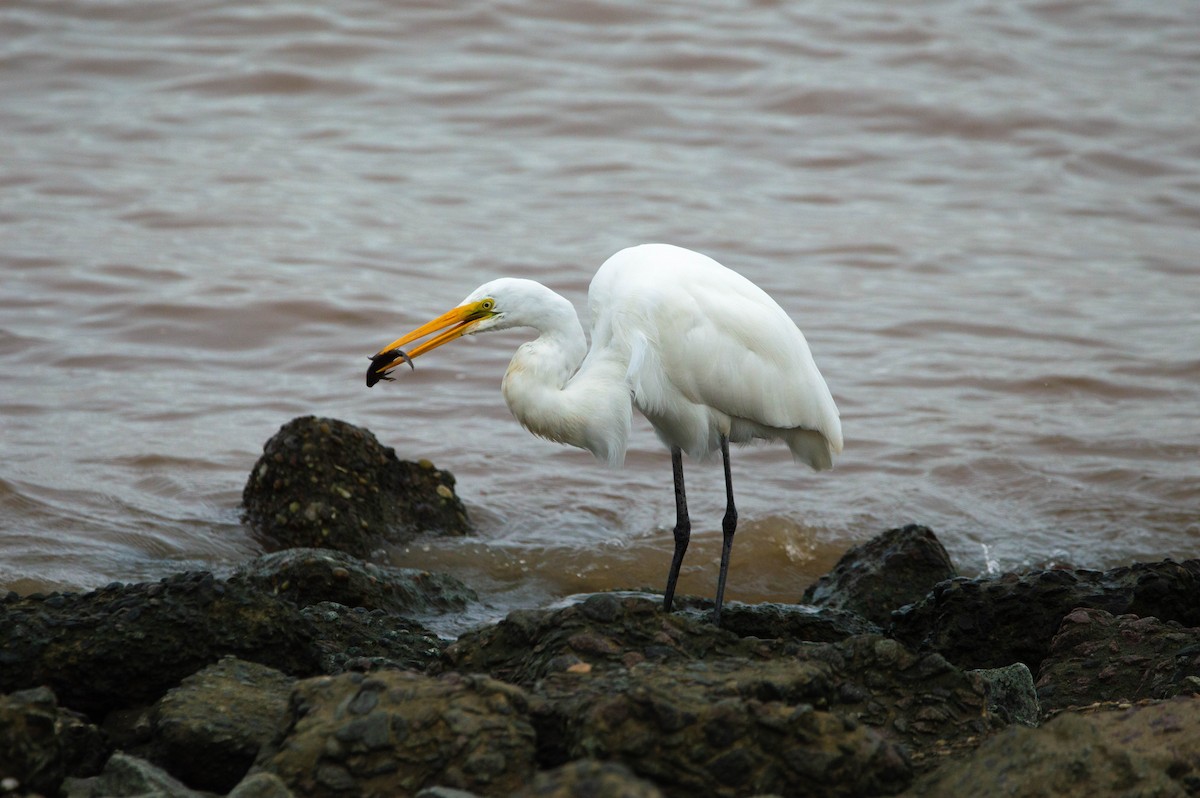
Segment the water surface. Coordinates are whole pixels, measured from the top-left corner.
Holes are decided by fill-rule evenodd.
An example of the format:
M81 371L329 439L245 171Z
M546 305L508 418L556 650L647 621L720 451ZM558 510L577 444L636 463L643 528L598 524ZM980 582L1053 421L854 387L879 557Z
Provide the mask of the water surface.
M261 549L238 520L239 493L264 441L294 415L328 415L368 427L406 459L426 457L453 472L480 532L474 540L434 541L388 553L395 563L450 571L476 584L496 613L586 590L663 584L673 520L669 457L640 418L623 471L528 435L510 417L497 388L520 331L463 341L422 359L416 372L368 391L361 382L365 356L498 274L539 278L583 307L590 275L611 252L641 241L668 241L704 251L767 288L805 331L842 412L847 449L832 473L795 468L783 446L735 451L734 476L743 524L734 553L730 598L793 600L849 546L903 522L933 526L966 573L1066 562L1091 567L1198 554L1200 491L1200 13L1178 1L840 3L836 8L784 3L411 3L15 2L0 8L0 274L0 435L0 587L26 592L156 578L181 567L226 570ZM712 595L724 500L719 463L688 466L695 536L680 589Z

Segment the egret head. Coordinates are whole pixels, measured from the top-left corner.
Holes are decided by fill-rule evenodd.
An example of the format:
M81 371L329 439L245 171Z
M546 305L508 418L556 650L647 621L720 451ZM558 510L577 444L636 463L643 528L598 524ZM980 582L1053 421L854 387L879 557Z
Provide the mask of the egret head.
M520 326L529 326L549 290L534 281L514 278L501 278L484 284L472 292L456 307L397 339L374 355L365 377L368 388L381 380L390 379L387 374L396 367L406 362L412 367L415 358L462 336ZM402 348L424 338L429 338L408 350Z

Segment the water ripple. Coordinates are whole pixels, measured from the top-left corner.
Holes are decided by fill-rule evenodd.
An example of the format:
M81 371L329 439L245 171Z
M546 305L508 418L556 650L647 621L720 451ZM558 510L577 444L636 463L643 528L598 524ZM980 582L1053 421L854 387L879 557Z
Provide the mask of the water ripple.
M847 546L898 522L934 525L964 568L1008 567L1065 560L1097 568L1151 555L1195 556L1200 406L1196 264L1200 231L1200 19L1183 3L1064 0L886 6L854 0L833 10L781 3L671 5L598 2L266 4L17 0L0 8L6 158L0 164L2 428L0 588L83 587L163 573L174 564L222 568L256 549L237 519L238 493L264 441L290 416L318 412L366 425L399 451L449 467L482 530L478 539L393 553L399 563L475 573L501 608L588 589L658 584L671 542L670 462L645 422L636 422L626 470L614 472L523 433L497 391L519 331L446 346L401 381L368 392L361 383L362 358L500 273L540 278L583 307L589 277L608 253L641 240L670 240L706 251L764 285L802 325L843 412L848 447L835 472L810 476L772 448L738 450L733 468L745 527L731 578L734 597L791 600ZM724 499L720 473L709 464L688 467L698 544L687 590L709 591Z

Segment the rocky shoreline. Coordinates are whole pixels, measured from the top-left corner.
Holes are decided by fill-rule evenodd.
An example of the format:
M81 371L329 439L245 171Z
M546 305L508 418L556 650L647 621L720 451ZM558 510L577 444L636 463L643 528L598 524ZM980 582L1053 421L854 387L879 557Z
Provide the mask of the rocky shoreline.
M890 530L853 549L794 604L729 605L718 628L707 619L705 601L685 598L667 615L653 594L602 592L563 608L524 610L447 642L413 619L461 612L479 599L454 577L379 565L362 560L385 538L470 532L452 477L428 463L403 463L368 432L337 421L307 417L292 421L268 442L243 495L247 522L273 552L244 565L224 580L202 572L181 573L154 583L114 584L92 591L0 599L0 794L85 797L230 795L236 798L323 796L727 796L1200 795L1200 561L1140 563L1107 571L1055 570L968 579L959 576L933 532L917 525Z

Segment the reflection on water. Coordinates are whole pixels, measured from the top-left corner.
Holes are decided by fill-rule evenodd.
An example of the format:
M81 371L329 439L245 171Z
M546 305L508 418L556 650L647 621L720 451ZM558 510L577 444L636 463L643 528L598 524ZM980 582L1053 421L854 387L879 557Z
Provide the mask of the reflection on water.
M360 383L365 356L498 274L540 278L583 308L589 276L610 253L635 242L667 240L707 252L767 288L802 326L842 411L848 447L834 471L817 475L795 468L783 447L735 451L734 476L743 523L732 560L731 598L792 600L848 546L888 527L915 521L933 526L966 572L1063 561L1100 568L1138 558L1197 556L1200 426L1200 270L1199 17L1179 2L848 3L826 13L788 4L636 5L591 3L393 4L56 3L26 1L0 8L0 123L9 156L0 161L0 437L0 586L24 592L157 577L184 567L228 568L259 550L237 519L240 490L263 442L291 417L312 412L367 426L404 458L427 457L454 473L481 532L471 541L434 541L392 554L398 563L452 571L475 583L498 611L604 587L662 587L673 520L669 457L639 421L624 471L528 436L508 415L497 387L520 331L459 343L425 359L417 372L369 392ZM695 535L680 589L713 594L723 496L718 465L687 466Z

